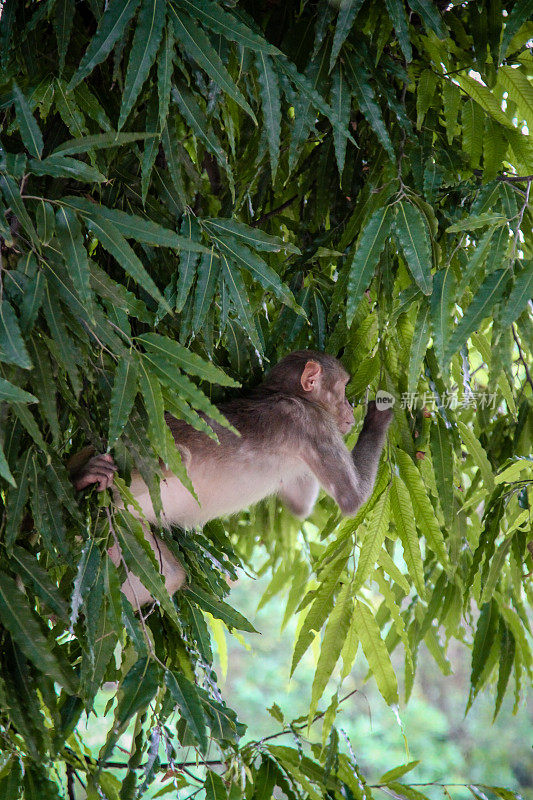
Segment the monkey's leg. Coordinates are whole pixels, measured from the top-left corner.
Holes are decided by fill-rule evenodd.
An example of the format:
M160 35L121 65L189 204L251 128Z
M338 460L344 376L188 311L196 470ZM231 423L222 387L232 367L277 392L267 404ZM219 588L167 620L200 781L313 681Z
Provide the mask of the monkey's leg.
M285 482L278 494L281 500L294 515L304 520L311 512L317 499L319 488L319 482L310 471L290 481Z
M172 596L186 581L186 573L180 562L174 556L164 542L158 537L152 534L145 524L141 522L145 537L154 553L168 592ZM136 611L145 604L155 601L152 595L145 587L137 576L128 570L126 577L121 589ZM120 549L116 544L107 551L115 566L119 566L121 559Z

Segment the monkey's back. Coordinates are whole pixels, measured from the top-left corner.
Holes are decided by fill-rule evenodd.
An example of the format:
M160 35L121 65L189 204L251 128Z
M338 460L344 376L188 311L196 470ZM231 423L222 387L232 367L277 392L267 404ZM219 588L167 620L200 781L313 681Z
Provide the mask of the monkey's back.
M167 421L196 493L199 504L174 474L166 470L161 486L162 503L165 510L164 523L174 523L186 528L198 526L216 517L229 515L249 506L272 494L281 491L286 484L307 473L308 469L301 457L301 429L313 424L312 417L321 414L300 399L275 393L271 395L238 399L220 406L220 410L241 436L203 415L218 437L218 442L184 422L167 414ZM132 478L132 489L149 521L156 522L148 490L137 472Z

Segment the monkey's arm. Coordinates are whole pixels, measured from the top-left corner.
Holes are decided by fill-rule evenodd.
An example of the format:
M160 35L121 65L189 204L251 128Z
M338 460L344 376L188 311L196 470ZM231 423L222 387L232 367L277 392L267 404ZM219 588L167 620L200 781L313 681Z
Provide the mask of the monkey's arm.
M377 410L374 403L370 403L358 441L351 453L347 449L340 434L334 439L330 436L321 436L319 431L311 446L302 456L315 475L326 492L335 499L342 513L348 516L353 516L357 510L370 496L372 492L382 449L386 438L386 433L392 419L392 411L388 410L381 412Z
M296 516L303 519L307 517L311 512L317 499L319 488L319 483L315 476L311 473L306 473L290 481L284 483L282 488L278 494L285 506Z

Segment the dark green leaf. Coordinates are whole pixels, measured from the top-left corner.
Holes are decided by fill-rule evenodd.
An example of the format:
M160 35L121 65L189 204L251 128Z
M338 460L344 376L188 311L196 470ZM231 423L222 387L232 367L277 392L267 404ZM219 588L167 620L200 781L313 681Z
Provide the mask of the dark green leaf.
M64 661L60 661L44 634L42 628L29 604L28 599L18 588L14 580L4 573L0 571L0 618L22 650L38 669L47 674L71 692L76 692L76 678L73 671Z
M386 206L375 211L364 228L348 268L349 272L348 284L347 311L347 323L351 324L360 301L372 278L391 228L393 217L393 206Z
M90 74L94 68L106 58L113 48L115 44L123 35L128 23L133 16L139 4L139 0L111 0L108 5L99 23L98 28L89 45L76 71L69 84L70 91Z
M10 364L15 364L24 369L32 369L32 364L21 334L17 317L13 308L9 302L4 298L0 303L0 361Z
M490 313L495 304L500 300L510 277L509 270L500 269L487 276L473 298L470 304L466 309L462 318L452 333L447 346L444 357L444 363L449 362L453 355L459 350L481 323Z
M176 37L186 51L220 88L224 91L256 121L255 114L228 72L218 54L212 47L208 38L199 26L195 25L187 15L179 15L170 7L171 17Z
M88 258L83 236L81 226L75 214L67 208L63 207L56 212L56 230L63 256L71 273L72 281L81 301L92 318L94 314L93 307L93 294L90 284L90 275Z
M42 134L33 115L26 99L15 82L13 82L13 92L17 121L23 142L29 153L36 158L40 158L44 147Z
M138 15L134 38L131 46L123 93L118 125L119 130L123 127L148 75L150 69L160 45L166 13L166 0L141 0L141 7Z
M122 432L131 412L137 391L138 362L133 353L130 357L121 359L116 369L111 397L108 434L108 448L112 448Z
M431 272L432 260L429 233L426 219L417 206L407 202L399 202L397 208L397 215L395 221L395 229L410 271L415 281L424 294L430 295L432 291L432 277Z
M197 741L203 754L207 752L208 741L207 738L205 717L202 705L195 685L179 672L167 670L165 673L165 682L179 708L181 715L186 721L193 735Z

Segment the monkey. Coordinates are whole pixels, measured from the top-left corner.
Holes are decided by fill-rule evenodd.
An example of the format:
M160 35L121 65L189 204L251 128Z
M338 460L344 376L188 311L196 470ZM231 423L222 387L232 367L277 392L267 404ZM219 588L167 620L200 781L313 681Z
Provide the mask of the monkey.
M207 420L219 438L217 442L178 419L166 414L166 420L180 453L197 496L197 501L175 475L163 467L161 486L162 513L159 525L175 524L185 529L194 529L217 517L230 515L246 508L271 495L277 495L292 513L303 519L311 513L321 488L334 499L343 515L352 516L372 494L379 461L393 413L391 409L380 411L372 400L369 404L360 434L352 452L347 449L343 438L354 426L353 409L344 392L350 376L340 362L331 355L311 350L293 351L272 368L261 385L249 395L220 405L219 409L241 436L212 420ZM100 492L112 486L116 469L111 454L98 454L71 471L71 480L78 491L95 484ZM172 596L186 581L185 571L160 538L145 530L145 534L160 563L167 589ZM133 471L130 489L149 523L158 523L147 487L139 473ZM121 589L130 601L142 606L153 599L136 576L129 574ZM116 565L120 560L120 552L115 545L108 553Z

